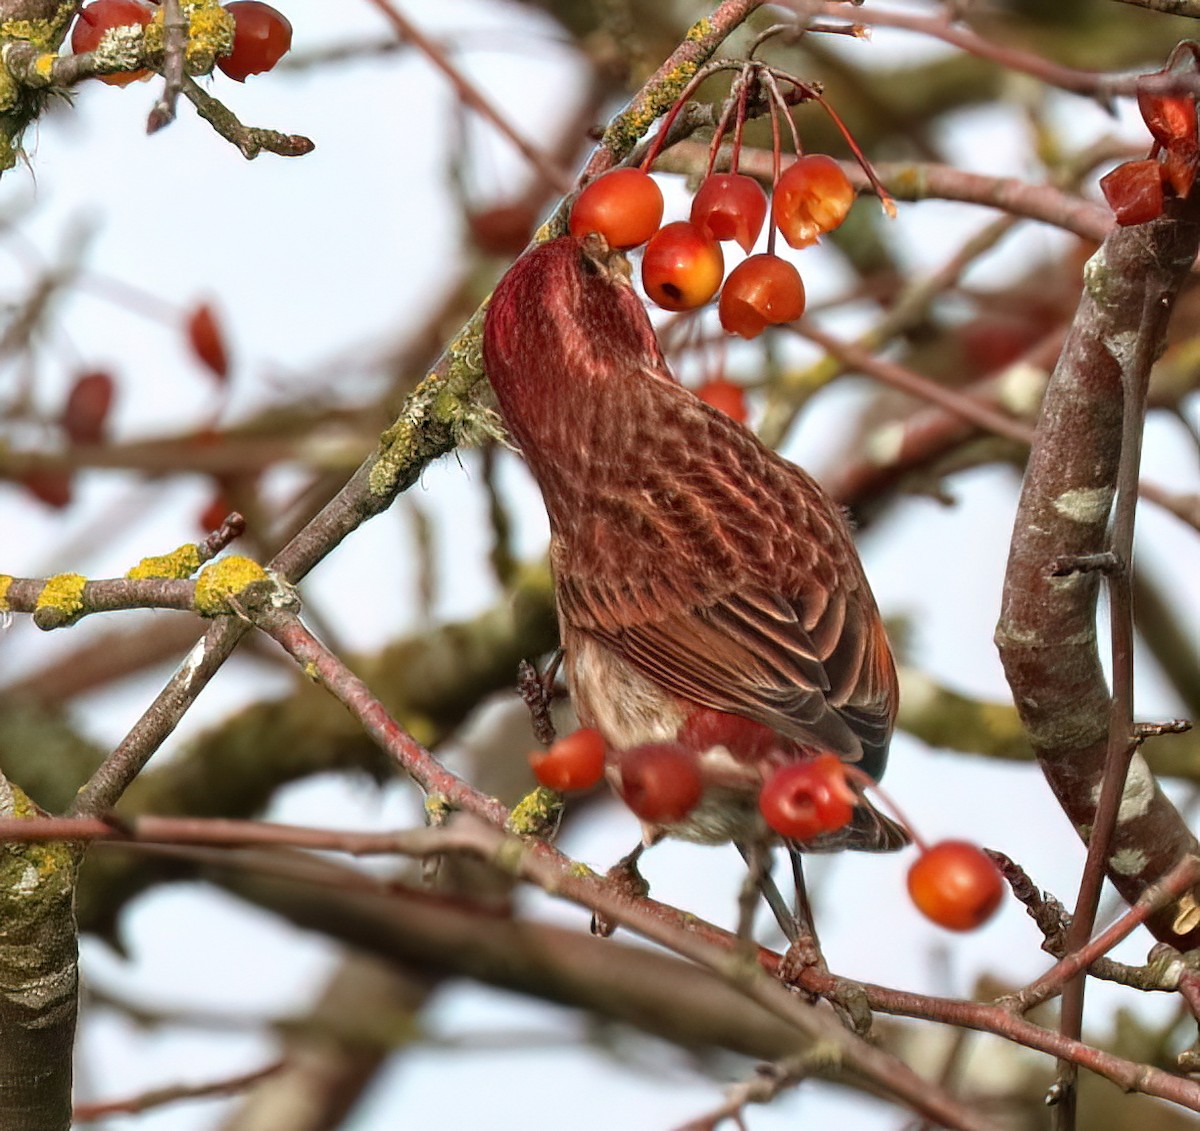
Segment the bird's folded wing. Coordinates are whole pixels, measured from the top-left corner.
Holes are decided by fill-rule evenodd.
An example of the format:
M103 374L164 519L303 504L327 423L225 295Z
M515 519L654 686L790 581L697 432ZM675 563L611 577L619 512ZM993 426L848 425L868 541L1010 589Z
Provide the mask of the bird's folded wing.
M797 741L833 751L849 760L881 761L891 724L889 690L891 662L885 639L874 639L873 620L847 615L845 594L833 595L805 627L800 608L780 597L754 591L733 593L703 608L688 608L613 629L589 630L636 668L670 692L710 708L750 717ZM612 610L593 607L600 590L574 585L559 596L575 608L565 610L572 620L597 626L613 622Z

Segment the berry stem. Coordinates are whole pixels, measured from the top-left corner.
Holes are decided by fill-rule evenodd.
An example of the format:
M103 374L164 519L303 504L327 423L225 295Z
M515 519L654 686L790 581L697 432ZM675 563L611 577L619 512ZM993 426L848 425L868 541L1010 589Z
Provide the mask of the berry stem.
M780 178L781 162L781 147L777 108L772 100L769 104L772 132L772 192L774 192ZM767 254L774 256L777 238L777 225L774 220L773 209L769 211L770 219L767 244Z
M803 150L801 141L797 127L788 107L778 86L774 75L768 70L764 70L763 74L764 84L774 105L778 107L779 114L785 118L790 129L795 155L800 156Z
M684 88L667 114L650 147L640 165L643 172L649 173L654 162L661 152L671 129L680 112L703 81L719 71L731 69L737 65L721 60L701 67Z
M846 778L861 792L870 791L896 819L909 835L918 851L923 854L928 851L929 844L917 831L905 812L890 794L871 776L855 766L847 764L845 768Z
M735 123L733 147L732 147L730 171L736 175L739 168L749 95L749 83L748 76L743 72L744 81L740 84L738 92L737 115Z
M898 215L895 203L891 195L882 184L869 161L863 153L847 127L835 110L821 94L814 92L813 96L826 112L845 139L858 163L871 184L887 216L893 219Z
M741 76L734 83L729 96L723 105L721 116L715 129L709 149L705 177L711 176L714 170L718 153L722 142L727 131L730 118L737 105L736 96L741 83Z

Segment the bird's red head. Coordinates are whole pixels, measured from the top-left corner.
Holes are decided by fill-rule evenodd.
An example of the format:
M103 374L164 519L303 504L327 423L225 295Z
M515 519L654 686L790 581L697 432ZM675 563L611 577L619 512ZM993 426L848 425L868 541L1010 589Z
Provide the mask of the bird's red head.
M610 251L601 236L564 236L535 247L518 260L499 283L489 303L483 334L484 363L504 416L516 439L525 446L540 424L570 416L572 410L613 394L613 384L643 377L647 371L662 379L667 373L650 319L630 283L628 262L622 254Z

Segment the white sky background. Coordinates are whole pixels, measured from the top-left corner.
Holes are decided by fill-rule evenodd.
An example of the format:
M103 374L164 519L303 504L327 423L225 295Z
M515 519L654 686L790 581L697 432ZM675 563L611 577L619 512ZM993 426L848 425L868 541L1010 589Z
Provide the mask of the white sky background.
M89 87L29 137L33 171L18 168L0 180L0 217L20 216L21 237L51 260L84 224L92 225L91 269L138 285L181 307L213 295L231 331L236 361L230 419L277 398L351 343L382 344L434 307L458 262L458 223L447 174L452 93L422 60L411 54L212 84L244 122L313 136L316 152L296 161L265 155L248 164L182 103L179 123L151 139L142 131L155 86ZM524 1126L530 1094L578 1128L671 1127L714 1106L719 1090L659 1045L647 1044L642 1065L606 1065L583 1041L578 1016L465 984L444 991L425 1019L435 1036L522 1032L546 1039L504 1054L405 1050L348 1126L358 1131L410 1126ZM940 680L999 699L1007 693L991 641L1015 496L1015 478L998 470L956 477L954 510L920 498L903 503L862 541L865 561L884 612L912 617L914 659ZM337 959L334 949L216 893L181 885L139 900L125 912L126 960L91 941L84 945L84 975L145 1002L266 1017L301 1012ZM921 921L902 891L909 855L876 859L852 854L813 866L825 949L834 970L905 988L964 995L981 969L1022 982L1045 967L1035 930L1015 902L979 934L953 938ZM970 836L1024 861L1041 885L1071 899L1083 851L1035 772L931 751L898 735L886 783L929 837ZM3 569L26 576L67 568L105 577L196 536L195 517L210 495L204 480L166 486L109 473L82 478L72 510L53 513L11 488L0 492ZM124 438L184 432L213 405L213 390L173 330L87 295L63 303L36 379L39 401L52 412L77 365L111 364L123 382L113 432ZM458 60L532 140L549 134L545 118L577 93L569 54L546 38L554 29L523 8L458 2L404 5L427 30L447 36L462 29L498 50L465 52ZM268 1061L270 1045L248 1035L137 1029L110 1012L85 1026L79 1065L80 1098L115 1098L160 1085L215 1079ZM417 623L406 523L393 511L361 528L302 588L353 648L373 648ZM469 455L429 468L417 490L438 531L444 570L439 617L465 617L493 603L473 458ZM735 852L674 844L656 848L645 864L657 897L730 924L741 866ZM414 819L408 791L323 781L288 789L270 817L349 827L393 827ZM990 110L956 120L946 150L969 168L996 173L1032 172L1023 125ZM993 214L967 206L902 205L897 234L913 271L932 268ZM775 1107L749 1116L759 1131L849 1119L864 1131L896 1127L898 1112L809 1085ZM1199 619L1196 542L1171 519L1145 507L1139 518L1142 541L1193 628ZM381 18L366 3L290 0L297 50L387 34ZM862 388L844 383L820 397L788 445L788 454L818 472L852 424ZM282 681L245 662L222 673L173 737L164 755L239 704L285 688ZM117 742L166 678L163 670L82 705L81 721L101 742ZM634 819L614 805L572 828L562 848L603 869L636 840ZM1195 451L1178 426L1155 421L1146 445L1146 476L1182 489L1200 486ZM200 1131L217 1127L229 1101L182 1104L104 1125L112 1131ZM473 168L497 200L518 187L524 170L507 146L475 127ZM980 263L970 279L992 285L1056 245L1056 234L1031 228ZM0 679L42 662L65 643L15 623L2 638ZM540 502L515 461L505 474L522 503L519 546L532 557L545 542ZM801 259L811 303L836 294L845 277L833 253L817 250ZM1111 126L1090 104L1065 97L1050 100L1076 145ZM29 255L0 233L0 289L9 302L29 286ZM1140 717L1174 716L1181 708L1144 666L1138 704ZM914 40L884 33L846 49L892 63ZM538 913L587 929L582 911L531 896ZM1143 997L1097 987L1089 1000L1133 1006ZM373 387L362 371L345 375L347 400ZM668 184L669 219L684 215L684 196ZM1148 944L1144 935L1117 954L1139 962ZM95 515L109 516L98 538Z

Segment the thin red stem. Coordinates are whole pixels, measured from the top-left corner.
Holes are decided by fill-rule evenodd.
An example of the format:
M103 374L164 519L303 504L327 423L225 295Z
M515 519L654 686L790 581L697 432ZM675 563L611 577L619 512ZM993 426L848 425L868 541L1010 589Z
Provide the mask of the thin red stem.
M749 81L743 81L740 85L738 93L737 114L735 125L734 139L730 163L730 169L732 173L738 173L741 155L744 129L747 113L747 107L749 95Z
M895 202L876 174L871 164L858 145L848 128L834 109L822 95L814 92L813 96L826 112L845 139L853 155L871 184L887 215L894 219L897 214Z
M730 69L736 65L726 61L719 61L700 68L683 89L667 114L651 145L641 163L641 170L648 173L661 152L672 127L677 117L701 83L714 74L722 70Z

